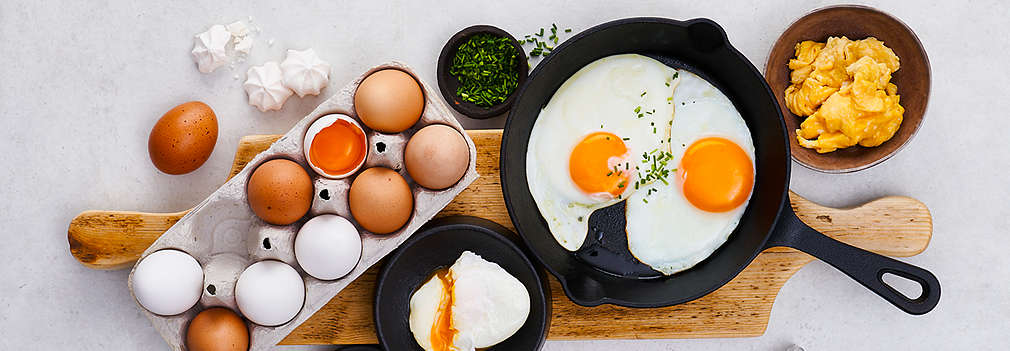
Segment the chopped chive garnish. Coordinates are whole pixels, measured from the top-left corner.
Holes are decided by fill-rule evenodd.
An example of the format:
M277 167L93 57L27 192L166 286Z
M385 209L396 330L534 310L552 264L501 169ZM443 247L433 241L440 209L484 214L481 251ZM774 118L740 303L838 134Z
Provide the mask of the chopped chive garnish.
M670 83L669 82L665 82L665 84L668 88L670 85Z
M675 72L672 77L672 79L677 79L679 76L679 72Z
M647 204L648 204L648 200L644 198L643 197L643 202Z
M631 139L627 137L625 137L621 139L624 141L628 141Z
M644 97L646 95L647 91L643 91L640 95L640 97Z
M641 108L641 106L639 106L635 108L634 111L636 114L640 112Z
M608 172L606 176L608 176L608 177L612 175L613 174L612 170L611 172Z
M483 107L489 107L504 102L517 86L518 82L518 73L515 68L518 57L518 53L508 38L498 36L491 34L483 33L472 36L458 48L453 58L449 73L457 78L460 84L455 93L464 101ZM535 56L541 54L537 52L530 55Z

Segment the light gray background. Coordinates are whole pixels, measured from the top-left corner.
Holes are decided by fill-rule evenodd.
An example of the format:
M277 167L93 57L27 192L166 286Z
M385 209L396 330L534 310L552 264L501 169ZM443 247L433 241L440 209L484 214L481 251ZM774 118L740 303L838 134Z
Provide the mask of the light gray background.
M238 140L245 134L281 134L324 98L291 98L281 112L261 113L247 104L241 84L247 64L205 75L198 72L189 55L193 35L210 26L252 16L262 30L248 63L282 60L286 49L312 47L333 65L329 94L370 66L392 58L411 64L428 84L434 84L435 59L445 40L459 29L477 23L493 24L520 36L555 22L578 31L612 19L633 16L661 16L682 19L708 17L723 25L734 45L761 68L774 41L793 19L830 2L818 1L691 2L681 1L513 1L494 3L467 1L322 1L301 7L285 1L256 2L236 1L165 2L157 5L131 1L0 1L0 225L0 349L159 350L165 345L127 292L127 270L109 272L86 269L69 256L65 227L76 214L87 209L116 209L167 212L188 209L221 185L228 172ZM849 175L825 175L793 165L792 189L815 202L836 207L854 206L885 195L908 195L924 201L933 212L934 238L924 254L904 260L930 269L942 281L943 293L939 306L925 317L906 315L825 264L816 261L802 269L781 289L765 336L740 339L547 342L545 350L699 350L722 349L782 350L795 343L809 350L882 349L1005 349L1010 342L1010 260L1008 256L1010 144L1008 49L1007 5L998 1L938 2L889 1L871 4L901 18L916 31L929 54L933 73L932 97L925 121L915 139L896 157L874 168ZM211 158L201 169L184 176L165 176L152 167L147 152L147 136L154 122L171 107L187 100L203 100L215 109L220 123L219 140ZM483 122L461 119L469 127L501 127L503 118Z

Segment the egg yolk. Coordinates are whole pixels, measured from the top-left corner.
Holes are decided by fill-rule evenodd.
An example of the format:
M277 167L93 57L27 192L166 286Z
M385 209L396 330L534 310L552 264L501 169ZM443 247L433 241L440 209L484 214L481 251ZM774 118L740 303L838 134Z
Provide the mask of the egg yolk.
M458 331L452 324L452 306L454 302L454 291L453 287L454 281L448 269L441 269L435 272L435 277L439 279L443 286L443 293L440 299L435 321L432 326L430 337L431 347L436 351L446 351L453 350L453 340Z
M737 144L724 138L714 137L709 137L698 140L689 146L682 157L678 171L679 176L685 198L693 205L702 210L710 212L723 212L731 210L743 204L749 197L754 181L754 173L752 161L744 150Z
M330 125L319 131L312 140L309 151L310 162L326 173L335 176L345 174L354 170L366 158L366 140L364 132L359 128L346 121L338 119Z
M569 162L570 177L580 190L589 194L608 194L615 197L623 193L627 184L629 184L630 171L624 161L628 150L621 138L614 134L607 132L593 132L580 141L571 152Z

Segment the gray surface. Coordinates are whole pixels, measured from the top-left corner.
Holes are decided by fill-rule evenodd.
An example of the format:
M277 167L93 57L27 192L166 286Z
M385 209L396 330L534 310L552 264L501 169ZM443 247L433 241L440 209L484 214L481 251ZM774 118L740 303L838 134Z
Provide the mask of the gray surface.
M0 349L160 350L165 345L130 297L126 284L127 270L111 272L93 271L78 265L69 254L64 230L72 217L85 209L176 211L191 207L216 189L226 177L239 137L247 134L284 132L324 98L290 99L282 112L261 113L246 103L240 80L232 79L248 66L201 75L190 59L191 36L214 24L252 16L263 31L252 52L251 63L282 59L285 49L312 47L334 66L328 95L372 65L394 58L410 63L432 85L436 55L450 34L473 23L492 23L514 33L528 33L552 22L578 30L612 19L642 14L678 18L710 17L724 26L733 44L761 67L774 40L789 22L826 1L778 1L728 4L657 1L628 3L612 1L488 4L461 1L435 6L411 1L323 2L295 10L279 1L251 8L238 1L205 1L200 5L167 4L159 7L118 0L110 3L0 1L0 131L0 160L5 167L0 172L0 220L3 243L0 247ZM810 350L863 349L1001 349L1010 343L1010 260L1006 254L1010 190L1004 173L1010 172L1008 101L1007 5L995 1L926 3L884 2L875 5L901 18L918 33L929 54L933 70L933 95L925 121L917 137L896 157L872 169L848 175L823 175L794 165L792 189L813 201L832 206L853 206L884 195L908 195L924 201L934 214L935 234L928 251L905 260L931 269L942 281L943 295L936 311L915 318L902 313L823 263L815 262L802 269L781 290L765 336L744 339L548 342L545 350L694 350L727 349L782 350L794 342ZM208 164L187 176L166 176L150 165L145 139L157 117L176 104L193 98L213 106L220 120L220 138ZM501 125L501 118L487 122L463 121L469 127Z

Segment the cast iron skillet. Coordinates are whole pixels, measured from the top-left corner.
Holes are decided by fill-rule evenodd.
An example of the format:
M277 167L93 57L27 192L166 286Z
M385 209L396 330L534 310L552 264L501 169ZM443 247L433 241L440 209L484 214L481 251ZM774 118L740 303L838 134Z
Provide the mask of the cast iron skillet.
M522 89L506 123L502 141L500 170L505 201L514 225L534 254L561 283L566 293L575 303L586 306L613 304L632 307L658 307L679 304L699 298L726 284L748 265L760 252L770 247L783 246L795 248L827 262L907 313L924 314L936 307L941 288L936 277L927 270L850 246L825 236L802 223L790 208L787 199L790 171L790 151L780 109L769 87L757 69L740 53L729 44L726 34L719 25L708 19L681 21L659 18L628 18L599 25L576 35L561 45L535 69ZM666 277L637 261L626 248L624 202L596 211L589 219L589 233L582 247L574 253L566 250L555 241L530 194L526 176L526 152L531 130L540 111L564 81L582 67L600 58L621 53L637 53L649 56L675 68L687 69L709 80L731 99L746 121L755 144L756 178L752 197L739 225L726 242L707 259L691 269ZM884 273L891 273L920 283L923 294L910 299L882 281Z
M535 267L520 247L510 239L516 236L507 229L489 220L468 216L453 216L431 221L391 255L378 276L374 313L378 341L387 350L421 350L409 329L409 303L411 294L439 268L451 266L463 251L469 250L487 260L498 264L525 285L530 296L531 307L529 315L524 325L507 340L486 349L488 351L501 350L540 350L546 337L551 315L550 310L549 289Z

